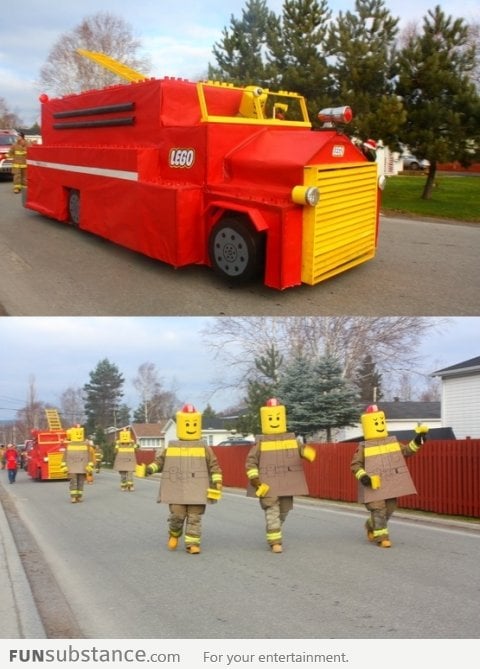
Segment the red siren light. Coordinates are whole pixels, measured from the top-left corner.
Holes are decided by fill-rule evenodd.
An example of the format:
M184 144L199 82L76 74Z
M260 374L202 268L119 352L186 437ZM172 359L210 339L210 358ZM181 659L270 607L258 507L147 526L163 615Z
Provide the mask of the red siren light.
M319 111L318 115L318 119L323 123L329 124L342 123L350 123L353 118L353 113L351 107L347 106L331 108L326 108Z
M49 98L47 94L43 93L39 96L39 100L41 103L45 103L48 102Z

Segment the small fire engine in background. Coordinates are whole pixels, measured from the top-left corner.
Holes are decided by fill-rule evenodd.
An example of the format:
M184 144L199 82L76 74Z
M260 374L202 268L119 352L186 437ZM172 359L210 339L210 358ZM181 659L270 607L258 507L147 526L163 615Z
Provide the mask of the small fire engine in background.
M193 264L207 265L231 281L243 281L262 273L265 285L279 290L305 283L313 285L374 258L377 245L380 191L382 184L375 165L335 126L350 121L352 114L349 107L324 110L318 114L323 127L313 131L303 96L288 91L275 92L256 86L239 87L219 82L192 82L176 78L148 79L102 54L80 52L115 72L130 82L55 99L41 95L43 144L29 148L26 207L44 215L73 225L178 268Z
M63 458L65 450L66 431L62 427L59 415L57 411L52 409L46 409L46 414L48 426L48 430L34 430L32 433L32 439L26 442L26 448L25 452L27 461L26 469L31 478L38 481L58 479L68 479L68 474L63 462Z
M10 149L16 142L18 138L18 134L14 129L8 130L0 129L0 175L10 175L14 174L12 168L13 162L12 158L9 154Z

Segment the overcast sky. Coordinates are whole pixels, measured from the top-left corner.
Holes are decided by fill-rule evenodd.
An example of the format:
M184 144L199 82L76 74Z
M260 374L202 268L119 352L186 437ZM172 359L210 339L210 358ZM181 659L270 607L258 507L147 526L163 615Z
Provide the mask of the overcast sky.
M27 126L39 120L38 96L42 92L37 84L40 70L57 40L77 27L82 20L101 11L106 11L124 19L131 27L133 33L141 42L152 63L151 76L174 76L195 79L205 76L209 62L213 64L212 46L221 39L222 29L230 26L230 16L240 19L247 0L183 0L179 3L168 0L89 0L60 2L51 0L22 0L18 2L12 1L2 3L0 27L0 97L4 98L9 109L15 112ZM394 16L401 18L401 25L414 21L421 23L428 11L439 4L446 13L457 17L461 16L470 22L480 21L480 4L478 0L465 0L460 4L452 0L386 0L385 4ZM340 11L354 11L355 0L329 0L328 5L335 17ZM267 4L270 10L280 14L283 0L268 0Z
M239 397L231 393L211 394L216 379L222 375L231 375L231 370L210 355L200 334L207 324L214 324L215 319L186 317L104 318L50 318L0 317L0 420L14 419L16 410L25 406L30 378L34 376L38 399L48 404L58 405L61 393L68 387L80 388L90 380L89 374L104 357L117 366L125 378L125 401L135 409L140 402L132 383L140 365L145 362L154 362L168 390L174 383L179 400L195 404L201 412L209 401L216 411L231 407ZM431 319L442 326L431 329L422 346L422 372L427 374L480 355L480 318Z

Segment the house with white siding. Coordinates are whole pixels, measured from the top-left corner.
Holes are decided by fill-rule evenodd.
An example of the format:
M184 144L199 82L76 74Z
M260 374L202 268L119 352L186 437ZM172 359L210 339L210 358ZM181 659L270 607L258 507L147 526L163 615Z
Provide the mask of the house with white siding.
M442 386L441 411L443 425L452 426L457 439L474 438L480 438L480 356L456 364L446 368L435 371L431 376L440 377Z

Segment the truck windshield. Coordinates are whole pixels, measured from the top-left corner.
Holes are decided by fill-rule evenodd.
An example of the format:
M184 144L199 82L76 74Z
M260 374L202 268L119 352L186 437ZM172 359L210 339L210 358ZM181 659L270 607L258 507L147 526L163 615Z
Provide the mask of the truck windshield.
M257 86L237 87L225 83L209 82L198 82L197 87L202 114L202 120L210 122L267 125L292 125L311 128L306 107L305 99L299 94L287 92L272 92L268 89Z
M0 145L3 146L11 145L15 144L16 140L16 136L12 135L3 134L0 134Z

